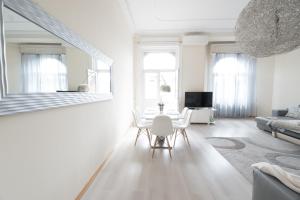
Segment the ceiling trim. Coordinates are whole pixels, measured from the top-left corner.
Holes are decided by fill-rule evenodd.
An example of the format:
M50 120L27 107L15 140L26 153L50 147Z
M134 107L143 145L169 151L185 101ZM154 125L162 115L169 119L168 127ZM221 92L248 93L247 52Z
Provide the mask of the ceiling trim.
M132 12L129 5L127 0L118 0L119 3L123 12L132 32L134 33L136 30L136 24L133 17Z
M162 22L186 22L191 21L195 22L204 21L235 21L238 19L234 18L197 18L181 19L162 19L161 17L157 16L155 16L156 19Z
M231 43L235 42L235 38L234 34L228 33L216 34L202 33L204 34L192 35L175 35L171 36L165 35L166 36L150 35L140 35L136 34L135 39L134 41L139 44L172 44L193 45L206 45L210 42L227 42Z
M182 29L167 29L163 30L159 29L153 30L155 29L136 29L135 32L136 34L145 35L181 35L185 33L192 32L212 33L220 33L233 34L235 33L235 29L233 28L206 28L196 27L198 28Z

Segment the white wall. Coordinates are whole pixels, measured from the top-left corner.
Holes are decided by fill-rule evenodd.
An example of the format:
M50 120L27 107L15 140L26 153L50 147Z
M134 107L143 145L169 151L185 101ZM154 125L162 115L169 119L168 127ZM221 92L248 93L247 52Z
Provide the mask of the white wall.
M259 58L257 61L257 87L256 85L257 93L256 97L257 99L257 116L270 116L272 109L285 109L291 106L296 106L300 104L300 93L297 88L300 84L300 80L299 76L300 72L300 49L297 49L288 53L265 58Z
M6 56L7 66L9 66L7 69L8 85L8 92L11 93L18 93L22 91L22 80L21 58L21 54L19 50L19 44L7 43L6 50Z
M205 76L205 72L207 60L207 50L206 45L183 45L182 48L182 55L181 76L181 100L180 98L181 105L181 109L184 105L184 96L185 92L202 91L204 91Z
M132 36L121 10L117 0L93 0L85 1L63 0L35 0L44 8L109 56L113 58L115 62L113 66L113 85L114 99L110 101L62 108L30 113L19 114L0 118L0 199L7 200L67 200L75 198L86 182L106 156L108 152L112 150L117 140L125 133L131 122L132 88Z
M295 106L300 104L300 94L299 90L300 82L300 48L286 54L277 55L275 58L275 71L274 76L273 99L273 109L283 109L287 108L291 106Z
M257 116L271 116L272 112L272 106L273 86L274 68L275 62L275 58L273 57L269 57L265 58L258 58L257 60L256 75L256 110Z

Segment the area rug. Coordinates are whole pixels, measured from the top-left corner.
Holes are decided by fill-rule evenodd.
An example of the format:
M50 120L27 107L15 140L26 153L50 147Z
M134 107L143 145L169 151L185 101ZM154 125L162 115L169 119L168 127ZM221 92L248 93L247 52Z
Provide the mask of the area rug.
M295 174L300 175L300 146L283 140L274 138L270 135L266 133L257 133L250 137L206 137L210 144L226 159L248 180L252 183L253 182L252 175L252 170L251 165L255 163L262 162L266 162L278 165L290 172Z

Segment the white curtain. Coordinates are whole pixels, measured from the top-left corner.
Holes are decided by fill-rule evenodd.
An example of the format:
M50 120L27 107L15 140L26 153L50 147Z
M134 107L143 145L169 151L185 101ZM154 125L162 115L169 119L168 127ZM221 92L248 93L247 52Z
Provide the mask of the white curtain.
M239 118L246 117L255 116L255 83L256 59L251 57L244 54L230 54L218 53L213 55L212 64L209 69L209 89L213 91L214 99L214 106L216 109L216 117L228 117Z
M58 90L68 90L67 75L67 71L66 67L64 63L64 56L55 54L51 55L43 54L22 54L22 58L23 84L23 92L27 93L50 92L55 92Z

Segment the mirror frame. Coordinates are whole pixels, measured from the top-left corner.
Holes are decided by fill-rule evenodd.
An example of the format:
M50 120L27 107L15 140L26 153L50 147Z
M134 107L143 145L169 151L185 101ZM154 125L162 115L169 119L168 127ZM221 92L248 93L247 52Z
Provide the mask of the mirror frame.
M56 19L45 12L41 7L29 0L0 0L0 17L1 15L0 24L0 43L1 47L0 52L1 55L0 60L0 116L9 115L24 112L30 112L66 106L111 100L112 98L112 92L104 94L81 92L44 93L22 94L7 94L7 87L6 61L5 48L5 37L3 15L3 10L5 7L12 10L18 14L67 42L89 54L91 56L95 58L100 59L106 63L111 67L111 73L112 69L113 60L105 55L88 43L80 38L80 37L69 29L63 24ZM112 86L112 72L111 74L111 88Z

